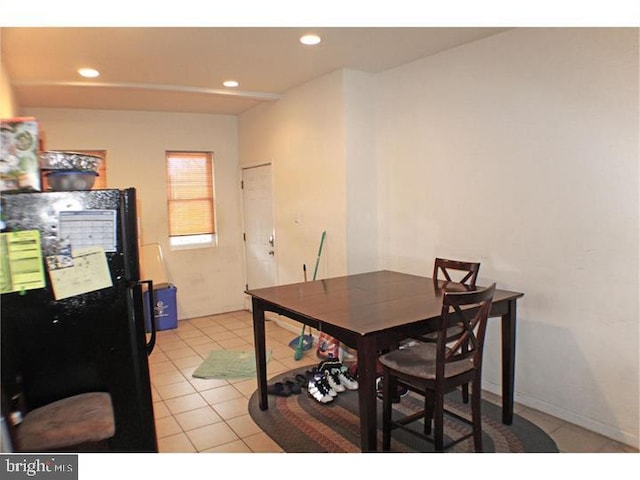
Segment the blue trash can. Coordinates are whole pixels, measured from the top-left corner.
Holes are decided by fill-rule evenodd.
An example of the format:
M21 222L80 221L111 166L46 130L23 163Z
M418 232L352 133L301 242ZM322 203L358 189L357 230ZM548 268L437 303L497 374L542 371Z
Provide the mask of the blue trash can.
M177 289L173 284L162 284L154 285L153 298L154 311L153 313L156 330L165 330L177 328L177 310L176 297ZM151 331L151 322L148 304L148 299L149 291L144 291L144 305L145 327L147 333Z

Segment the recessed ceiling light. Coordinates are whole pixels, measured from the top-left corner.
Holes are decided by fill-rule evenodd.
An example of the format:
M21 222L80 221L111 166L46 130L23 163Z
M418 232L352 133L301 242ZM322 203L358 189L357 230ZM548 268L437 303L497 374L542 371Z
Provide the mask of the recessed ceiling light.
M320 43L321 42L321 38L317 35L313 34L308 34L306 35L305 35L300 38L300 42L305 45L316 45Z
M228 81L224 81L223 84L224 86L230 88L234 88L239 86L239 84L237 81L233 80L226 80Z
M90 68L80 68L79 70L78 68L78 73L82 76L86 78L94 78L99 76L101 74L96 69Z

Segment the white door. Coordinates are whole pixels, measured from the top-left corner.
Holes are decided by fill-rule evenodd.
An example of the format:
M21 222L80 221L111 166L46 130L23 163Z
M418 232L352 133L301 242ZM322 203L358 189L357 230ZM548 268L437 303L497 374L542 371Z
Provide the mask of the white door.
M242 183L245 231L244 233L245 243L247 289L254 289L276 285L275 272L275 243L273 222L271 165L260 166L243 169L242 176Z

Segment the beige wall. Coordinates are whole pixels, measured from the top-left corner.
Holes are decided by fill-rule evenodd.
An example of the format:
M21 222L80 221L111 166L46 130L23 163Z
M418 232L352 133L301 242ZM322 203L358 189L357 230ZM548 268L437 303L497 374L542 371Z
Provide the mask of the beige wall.
M11 118L17 116L17 112L18 108L13 90L10 83L10 78L3 63L0 59L0 118Z
M182 319L241 309L244 305L243 255L237 150L237 120L234 116L55 109L25 109L24 113L37 117L46 136L48 149L105 149L108 157L108 187L113 188L136 187L139 201L141 236L141 243L158 243L162 246L167 266L169 280L177 286L178 317ZM168 244L168 235L165 178L165 150L183 150L214 151L215 189L217 213L218 243L217 247L172 251Z
M639 407L639 254L638 29L515 29L381 74L376 134L379 164L380 244L382 267L429 275L435 255L482 261L480 283L498 281L498 287L526 293L520 304L517 344L516 400L638 447ZM499 322L491 322L486 357L485 388L500 393Z

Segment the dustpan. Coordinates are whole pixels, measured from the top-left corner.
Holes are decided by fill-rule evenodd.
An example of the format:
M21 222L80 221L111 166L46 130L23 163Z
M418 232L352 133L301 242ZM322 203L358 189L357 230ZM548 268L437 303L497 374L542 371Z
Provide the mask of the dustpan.
M302 338L302 350L304 351L309 350L312 348L313 344L313 339L312 335L303 335ZM299 336L295 338L290 342L289 341L289 346L294 349L294 350L298 348L300 341L300 336Z

